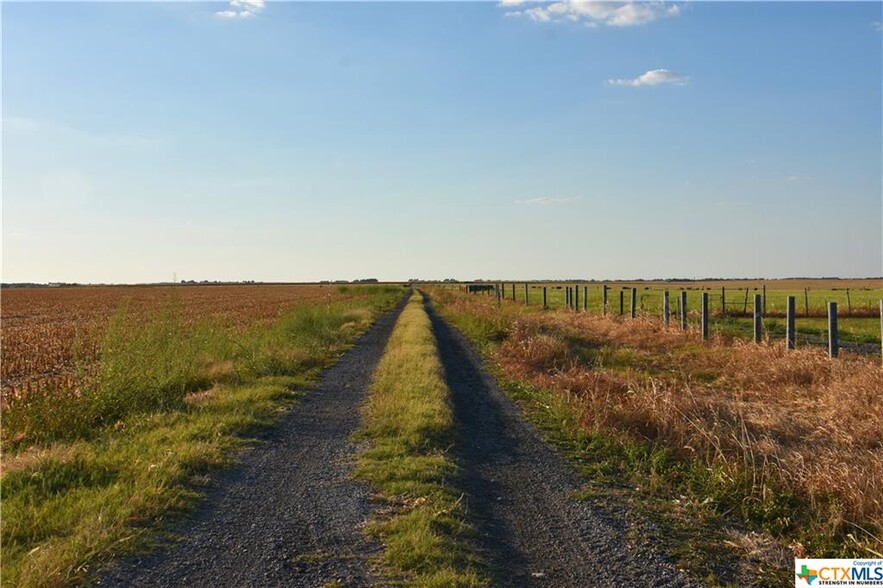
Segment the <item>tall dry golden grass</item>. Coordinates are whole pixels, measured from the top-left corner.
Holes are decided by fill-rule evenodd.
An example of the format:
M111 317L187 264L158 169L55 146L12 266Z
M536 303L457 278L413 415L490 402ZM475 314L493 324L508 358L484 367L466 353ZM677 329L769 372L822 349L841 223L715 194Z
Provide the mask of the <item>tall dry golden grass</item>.
M684 459L697 460L723 474L749 480L744 501L770 501L770 493L788 491L815 513L814 530L835 541L844 541L866 556L883 551L883 374L879 359L846 354L839 360L830 360L821 349L786 351L781 344L702 342L696 333L686 333L649 319L630 320L564 312L537 312L512 303L498 307L476 297L461 296L449 303L454 312L475 316L507 333L492 355L505 377L554 391L579 415L580 425L591 432L614 433L665 447Z

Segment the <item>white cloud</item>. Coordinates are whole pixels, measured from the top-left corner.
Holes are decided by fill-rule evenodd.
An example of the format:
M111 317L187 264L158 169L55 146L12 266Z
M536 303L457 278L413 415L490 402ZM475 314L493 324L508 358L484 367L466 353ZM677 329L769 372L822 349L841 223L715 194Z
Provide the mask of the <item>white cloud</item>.
M575 202L578 198L570 197L538 197L529 199L516 201L517 204L536 205L554 205Z
M654 70L650 70L635 78L617 79L612 79L608 80L608 84L613 85L630 86L634 87L645 86L652 86L665 84L678 85L680 86L685 85L689 82L689 77L677 73L666 69L658 69Z
M883 32L883 21L873 21L871 24L872 26L875 30Z
M214 13L218 17L227 19L244 18L250 18L261 12L266 7L266 0L230 0L228 9Z
M539 22L571 22L593 27L601 25L624 27L646 24L661 18L677 16L681 11L681 6L660 1L648 2L620 2L563 0L522 10L509 10L505 16L524 17ZM500 6L507 8L524 3L520 0L501 0Z

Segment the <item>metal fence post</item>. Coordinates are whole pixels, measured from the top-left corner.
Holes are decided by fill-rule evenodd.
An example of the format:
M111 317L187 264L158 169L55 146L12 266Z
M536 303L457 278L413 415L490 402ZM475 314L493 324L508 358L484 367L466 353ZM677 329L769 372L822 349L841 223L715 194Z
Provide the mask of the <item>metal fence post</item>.
M829 302L828 313L829 346L829 356L832 358L837 358L839 354L838 323L837 302Z
M701 311L701 332L703 340L707 340L709 336L709 292L702 292Z
M754 343L760 343L762 339L762 298L760 294L755 294L754 301Z
M687 305L687 291L681 291L680 296L680 310L681 326L683 330L687 330L688 326Z

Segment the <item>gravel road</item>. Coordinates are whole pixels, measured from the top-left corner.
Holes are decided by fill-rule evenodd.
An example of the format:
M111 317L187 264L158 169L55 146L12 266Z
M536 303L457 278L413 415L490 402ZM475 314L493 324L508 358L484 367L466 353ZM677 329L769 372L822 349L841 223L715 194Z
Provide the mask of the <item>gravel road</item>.
M368 487L350 480L351 458L358 450L348 439L360 422L359 410L404 300L395 310L380 318L336 364L325 373L312 391L289 413L266 442L244 453L239 466L222 474L199 510L170 531L180 538L145 558L127 558L102 576L99 586L180 586L197 587L308 586L338 585L357 587L382 584L373 573L368 559L382 548L363 534L362 525L371 513ZM690 586L671 563L647 547L636 547L622 538L629 528L624 507L601 508L569 498L582 485L578 476L521 416L519 409L497 388L469 343L427 304L448 382L462 441L455 453L462 470L461 488L466 494L469 514L479 531L482 549L488 554L498 585L523 587Z
M406 296L395 310L381 317L334 366L325 373L308 395L293 408L266 442L244 453L239 466L223 474L199 511L171 531L181 539L146 558L124 560L97 582L103 586L128 586L250 587L265 586L313 587L335 582L348 586L362 586L373 583L368 558L380 550L380 546L366 539L361 526L370 514L368 487L350 480L351 460L357 449L348 440L360 421L359 410L395 322L407 300Z
M596 587L606 586L653 587L693 586L673 565L651 549L630 544L623 537L629 528L625 506L612 505L603 509L569 498L582 484L579 477L522 417L519 410L500 390L482 367L481 360L464 337L441 318L429 304L427 308L431 318L460 431L458 458L463 474L462 489L467 495L469 514L481 535L483 548L489 556L498 584L503 586Z

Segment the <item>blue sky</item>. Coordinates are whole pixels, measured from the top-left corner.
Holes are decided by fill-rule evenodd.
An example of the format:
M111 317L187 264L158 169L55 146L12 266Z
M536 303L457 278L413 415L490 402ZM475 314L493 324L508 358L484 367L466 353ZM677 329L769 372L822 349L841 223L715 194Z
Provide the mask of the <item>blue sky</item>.
M293 3L235 0L229 3L2 3L3 281L151 282L173 279L274 280L453 278L468 279L867 276L883 274L881 3L768 2L648 4L551 3Z

